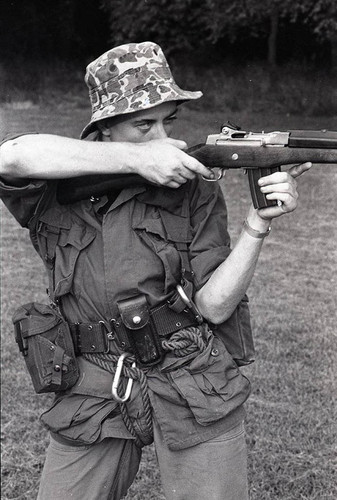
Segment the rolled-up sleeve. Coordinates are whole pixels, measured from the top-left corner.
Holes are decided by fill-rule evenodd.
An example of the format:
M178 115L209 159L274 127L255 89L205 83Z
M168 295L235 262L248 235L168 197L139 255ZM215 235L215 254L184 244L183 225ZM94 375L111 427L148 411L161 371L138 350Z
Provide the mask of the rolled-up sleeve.
M227 210L224 198L218 183L212 183L200 181L197 185L192 197L191 204L191 221L193 233L193 238L189 249L191 266L194 275L195 285L197 290L201 288L205 284L216 269L230 254L230 239L227 228Z
M21 186L17 186L9 185L5 180L0 178L0 197L7 208L19 223L23 227L28 227L28 223L35 213L37 207L47 187L47 181L42 180L28 179L25 180L25 184Z
M7 208L19 223L23 227L27 227L30 220L34 214L39 203L43 195L47 188L47 181L35 179L20 179L20 186L12 185L5 179L0 177L0 197ZM37 132L24 132L26 133L7 134L1 138L0 146L4 143L23 135L34 134Z

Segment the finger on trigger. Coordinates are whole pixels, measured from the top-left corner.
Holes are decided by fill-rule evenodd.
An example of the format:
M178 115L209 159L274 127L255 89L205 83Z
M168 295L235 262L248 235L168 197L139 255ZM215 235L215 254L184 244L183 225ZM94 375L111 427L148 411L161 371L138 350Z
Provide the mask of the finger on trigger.
M193 172L197 174L199 174L206 178L210 179L214 179L215 175L212 169L208 168L196 159L190 156L189 155L188 160L184 161L184 166Z

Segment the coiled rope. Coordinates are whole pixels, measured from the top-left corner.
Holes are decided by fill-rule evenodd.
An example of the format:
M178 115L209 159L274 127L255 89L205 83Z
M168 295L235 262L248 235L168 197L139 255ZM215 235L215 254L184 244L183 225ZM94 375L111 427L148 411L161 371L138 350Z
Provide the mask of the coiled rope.
M134 356L130 354L125 360L122 369L122 375L135 381L139 381L144 408L146 427L146 431L140 435L129 416L126 403L120 403L121 414L125 425L135 440L136 445L140 448L152 442L153 436L152 410L147 388L147 380L146 375L142 369L130 365L136 360ZM202 352L206 347L200 330L194 326L189 328L180 330L172 335L169 340L162 340L162 347L165 352L172 352L177 357L183 357L195 352ZM99 366L113 375L116 371L116 367L119 356L114 354L104 353L86 353L82 356L90 362Z
M188 355L194 352L202 352L205 348L205 344L201 332L198 328L194 327L189 327L189 328L181 330L175 333L171 336L169 340L162 340L162 349L168 352L172 351L176 357L183 357Z

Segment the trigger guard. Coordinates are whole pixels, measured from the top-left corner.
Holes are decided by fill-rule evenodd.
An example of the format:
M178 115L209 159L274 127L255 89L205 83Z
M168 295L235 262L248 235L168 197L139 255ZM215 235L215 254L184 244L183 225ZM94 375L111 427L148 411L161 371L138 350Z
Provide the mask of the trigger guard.
M224 178L226 171L225 169L219 168L218 170L218 174L216 178L212 179L206 178L203 176L202 175L202 179L208 182L216 182L223 178Z

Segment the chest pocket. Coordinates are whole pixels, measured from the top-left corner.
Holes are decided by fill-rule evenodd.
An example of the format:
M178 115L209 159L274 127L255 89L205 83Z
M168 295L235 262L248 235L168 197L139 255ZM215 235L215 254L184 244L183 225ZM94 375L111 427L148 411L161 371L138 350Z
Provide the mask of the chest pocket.
M77 264L79 256L90 244L94 239L96 235L96 231L82 223L80 219L66 219L62 216L58 218L52 213L47 212L40 218L37 231L37 235L39 251L47 269L49 281L49 292L52 299L57 298L72 291L75 268Z
M181 280L182 265L180 241L189 242L192 240L192 236L186 235L186 229L187 227L185 218L175 215L163 210L152 207L148 207L148 212L142 220L133 226L133 228L146 245L158 256L161 261L165 271L165 292L167 292Z

